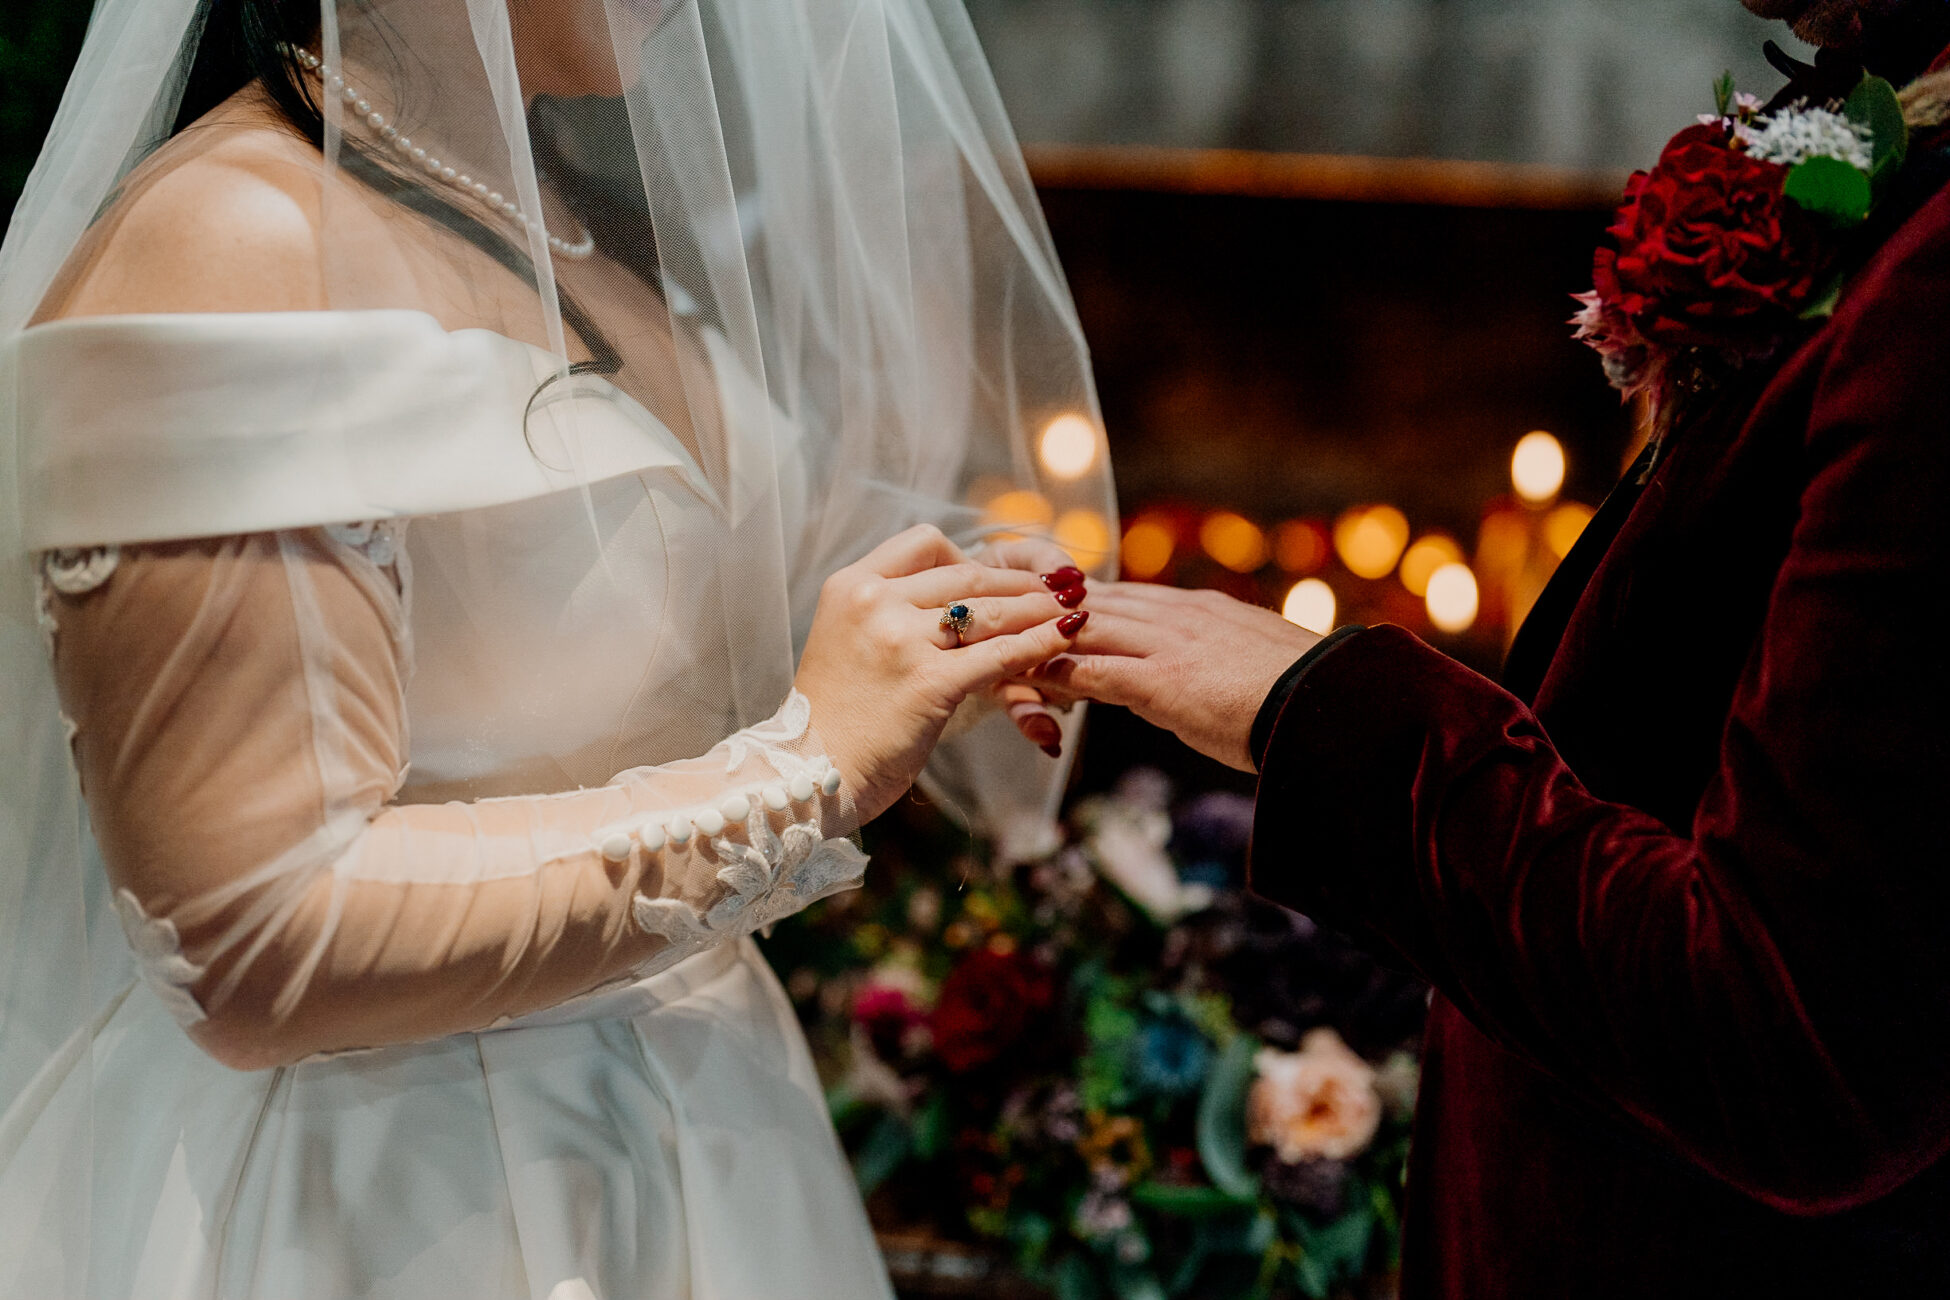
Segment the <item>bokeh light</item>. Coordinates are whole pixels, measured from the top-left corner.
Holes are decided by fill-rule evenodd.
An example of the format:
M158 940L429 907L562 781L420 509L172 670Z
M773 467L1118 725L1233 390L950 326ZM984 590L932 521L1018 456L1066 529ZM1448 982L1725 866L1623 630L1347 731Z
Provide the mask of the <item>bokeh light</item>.
M1241 574L1251 573L1264 565L1268 554L1266 539L1262 531L1250 521L1232 512L1219 511L1207 516L1200 528L1200 542L1208 555L1225 568Z
M1282 609L1283 617L1296 625L1324 634L1332 630L1336 614L1336 597L1330 586L1318 578L1307 578L1296 583L1287 594Z
M1134 522L1124 534L1121 556L1123 572L1127 578L1146 581L1156 578L1169 564L1175 551L1176 541L1173 529L1155 518L1143 517Z
M1452 634L1467 631L1475 621L1479 606L1479 593L1475 576L1465 564L1451 563L1438 568L1429 579L1425 599L1430 620L1440 630Z
M1039 445L1042 462L1051 474L1060 479L1076 479L1089 472L1099 458L1100 438L1095 425L1083 416L1071 413L1056 417L1044 429Z
M1320 524L1310 520L1290 520L1280 524L1273 533L1273 549L1275 561L1286 572L1304 575L1317 571L1328 559L1330 543L1325 530Z
M1067 510L1054 522L1053 537L1057 544L1069 552L1075 562L1084 569L1096 569L1111 554L1112 538L1109 523L1100 512L1084 508Z
M1490 573L1519 569L1523 565L1529 545L1527 513L1513 508L1494 512L1483 520L1478 537L1476 561L1479 567Z
M1594 514L1591 508L1576 502L1568 502L1555 508L1547 515L1544 526L1544 536L1546 544L1554 555L1560 560L1569 554Z
M1563 486L1566 472L1566 460L1562 446L1556 438L1547 432L1538 431L1527 434L1518 443L1512 456L1511 471L1512 482L1518 494L1527 501L1540 503L1552 500Z
M1414 542L1402 557L1398 574L1405 588L1415 597L1422 598L1427 594L1429 580L1436 571L1445 565L1463 563L1465 556L1459 544L1445 533L1430 533Z
M1410 530L1406 517L1392 506L1379 505L1347 511L1335 524L1333 538L1334 546L1344 565L1356 576L1372 580L1386 577L1394 568L1408 542Z
M998 527L1021 527L1036 530L1047 528L1054 520L1054 509L1046 497L1036 491L1016 489L1000 493L989 500L984 508L984 524L991 529Z

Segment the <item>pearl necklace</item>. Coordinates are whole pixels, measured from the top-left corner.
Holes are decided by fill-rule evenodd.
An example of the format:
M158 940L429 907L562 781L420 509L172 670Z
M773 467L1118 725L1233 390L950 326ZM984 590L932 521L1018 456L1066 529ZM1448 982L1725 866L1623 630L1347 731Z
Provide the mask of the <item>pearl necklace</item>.
M595 236L584 227L580 239L572 243L547 231L543 221L530 216L519 204L434 155L400 131L333 68L307 49L295 49L292 54L302 66L318 75L327 93L336 94L387 145L409 163L424 169L429 176L467 194L532 233L543 236L554 254L571 261L590 258L595 248Z

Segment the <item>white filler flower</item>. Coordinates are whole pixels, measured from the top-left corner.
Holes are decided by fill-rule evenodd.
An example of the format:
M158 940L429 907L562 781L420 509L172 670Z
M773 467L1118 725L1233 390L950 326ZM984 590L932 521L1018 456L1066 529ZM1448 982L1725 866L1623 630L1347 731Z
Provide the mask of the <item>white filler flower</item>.
M1872 136L1869 130L1828 109L1796 106L1774 113L1746 136L1748 154L1756 158L1790 167L1815 157L1832 157L1867 172L1873 164Z

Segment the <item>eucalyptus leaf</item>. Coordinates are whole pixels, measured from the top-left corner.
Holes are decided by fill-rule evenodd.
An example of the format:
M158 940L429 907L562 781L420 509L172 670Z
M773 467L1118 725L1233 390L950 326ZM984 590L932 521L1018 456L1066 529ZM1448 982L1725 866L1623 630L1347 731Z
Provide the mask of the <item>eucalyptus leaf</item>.
M869 1195L908 1159L913 1149L913 1133L907 1124L896 1115L888 1114L883 1116L864 1141L854 1157L854 1172L862 1197Z
M1208 1253L1203 1228L1179 1263L1167 1285L1169 1294L1174 1297L1186 1296L1197 1283L1207 1261Z
M915 1120L912 1134L913 1152L921 1160L933 1160L945 1149L949 1134L948 1097L945 1091L935 1094Z
M1901 167L1906 159L1909 132L1896 88L1886 79L1870 76L1863 79L1849 96L1844 106L1844 113L1850 122L1869 130L1872 142L1872 175L1879 178Z
M1358 1275L1365 1263L1375 1226L1375 1218L1369 1207L1361 1205L1312 1235L1309 1252L1310 1256L1319 1259L1330 1274Z
M1295 1265L1296 1277L1302 1291L1311 1300L1328 1300L1332 1281L1330 1272L1310 1251L1301 1255Z
M1235 1196L1217 1187L1183 1186L1146 1182L1132 1190L1131 1199L1134 1204L1166 1214L1189 1218L1205 1218L1252 1209L1258 1204L1255 1198Z
M1844 277L1838 274L1830 278L1817 292L1812 300L1799 314L1800 319L1809 321L1826 319L1832 316L1837 306L1845 282Z
M1112 1289L1118 1300L1168 1300L1167 1293L1162 1283L1147 1267L1118 1265L1113 1268L1111 1276Z
M1059 1300L1100 1300L1103 1290L1091 1261L1081 1253L1071 1253L1063 1258L1056 1272L1055 1289Z
M1199 1104L1196 1126L1198 1151L1207 1174L1217 1188L1239 1199L1257 1199L1260 1182L1246 1165L1246 1100L1255 1075L1254 1057L1260 1045L1251 1035L1241 1034L1229 1044L1211 1069Z
M1873 197L1869 177L1853 165L1831 157L1817 156L1801 162L1790 170L1785 185L1784 195L1804 209L1838 227L1852 227L1867 219Z

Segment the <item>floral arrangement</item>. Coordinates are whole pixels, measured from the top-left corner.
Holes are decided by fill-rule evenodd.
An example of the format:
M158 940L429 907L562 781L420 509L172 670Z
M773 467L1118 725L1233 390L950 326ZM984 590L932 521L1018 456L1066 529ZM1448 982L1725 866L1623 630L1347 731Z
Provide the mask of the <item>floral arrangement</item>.
M1845 99L1816 105L1800 100L1773 108L1736 89L1729 75L1716 85L1716 110L1671 140L1653 170L1632 176L1605 245L1595 254L1593 291L1577 296L1576 336L1601 353L1609 380L1627 397L1649 393L1661 415L1656 432L1668 428L1673 397L1710 387L1717 375L1775 355L1809 323L1832 314L1842 288L1852 245L1906 164L1912 128L1941 122L1940 73L1899 92L1886 80L1866 75Z
M1163 776L1140 770L1107 795L1079 802L1055 851L1030 862L1003 865L919 814L873 847L877 864L867 889L783 924L767 946L807 1025L835 1117L878 1227L975 1244L1007 1259L1016 1273L1066 1299L1372 1294L1392 1269L1425 990L1303 919L1245 896L1240 882L1252 800L1223 792L1175 802Z

